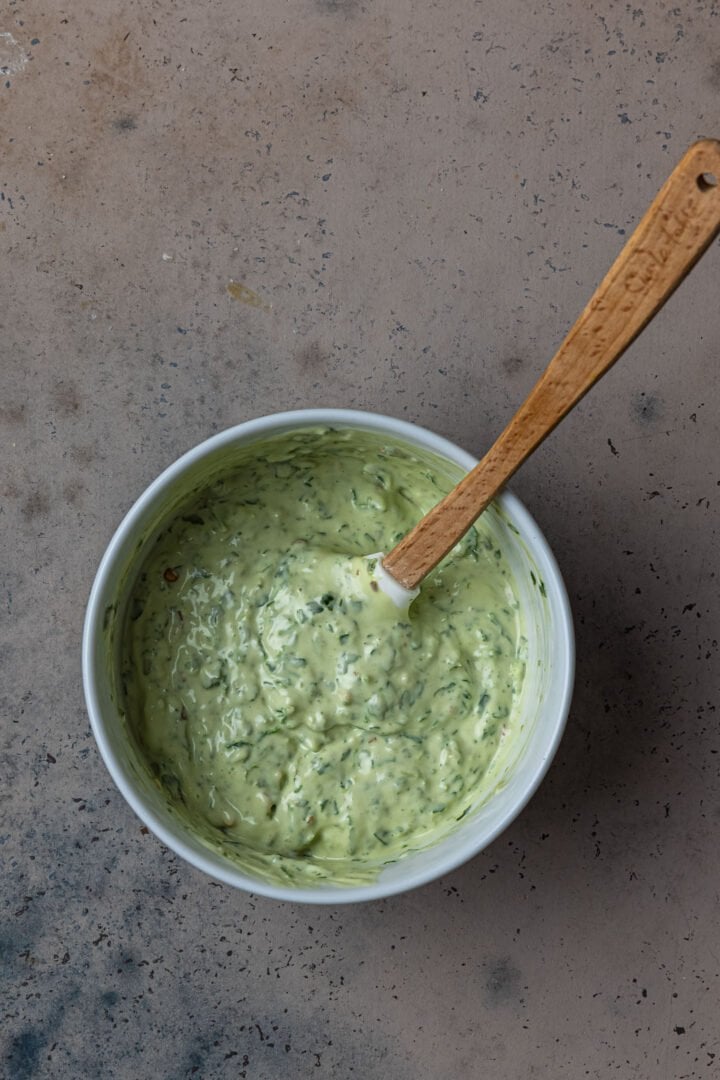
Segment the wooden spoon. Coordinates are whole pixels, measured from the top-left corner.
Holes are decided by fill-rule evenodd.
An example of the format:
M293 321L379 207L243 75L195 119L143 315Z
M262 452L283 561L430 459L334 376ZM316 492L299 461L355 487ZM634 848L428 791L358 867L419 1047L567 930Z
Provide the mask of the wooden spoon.
M456 544L516 470L637 337L696 263L720 231L720 140L696 141L678 163L525 402L478 465L397 544L379 563L390 577L387 590L380 573L380 585L396 597L403 595L396 585L415 591L425 577ZM405 605L413 597L405 593Z

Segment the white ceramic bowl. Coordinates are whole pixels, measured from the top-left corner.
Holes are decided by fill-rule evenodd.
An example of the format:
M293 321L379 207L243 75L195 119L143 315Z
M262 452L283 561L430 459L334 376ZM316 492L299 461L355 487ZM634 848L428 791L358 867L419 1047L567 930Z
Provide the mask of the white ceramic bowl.
M203 442L166 469L139 498L119 526L100 564L89 600L83 636L83 678L89 717L101 754L118 788L142 821L171 849L213 878L254 893L291 901L333 904L376 899L405 891L442 876L481 851L513 821L538 787L557 749L569 710L574 672L574 638L568 599L557 564L540 530L518 499L507 491L486 512L513 571L528 638L527 671L521 699L522 731L512 742L513 752L493 762L492 794L464 818L455 830L424 850L412 852L384 869L373 883L357 885L314 884L308 887L273 884L245 872L221 854L207 847L166 803L139 756L119 704L116 686L120 637L129 590L149 547L186 492L231 460L236 449L290 430L311 426L350 427L384 434L447 459L449 473L468 471L477 461L452 443L420 427L382 415L339 409L315 409L275 414L238 425Z

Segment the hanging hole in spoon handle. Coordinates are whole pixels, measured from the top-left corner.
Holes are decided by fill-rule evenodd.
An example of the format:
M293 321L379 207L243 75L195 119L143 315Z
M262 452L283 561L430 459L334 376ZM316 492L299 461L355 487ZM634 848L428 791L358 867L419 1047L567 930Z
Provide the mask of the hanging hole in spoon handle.
M529 455L620 356L656 314L720 231L720 141L701 140L690 147L668 178L531 393L481 462L383 558L383 568L405 588L415 588L452 548Z

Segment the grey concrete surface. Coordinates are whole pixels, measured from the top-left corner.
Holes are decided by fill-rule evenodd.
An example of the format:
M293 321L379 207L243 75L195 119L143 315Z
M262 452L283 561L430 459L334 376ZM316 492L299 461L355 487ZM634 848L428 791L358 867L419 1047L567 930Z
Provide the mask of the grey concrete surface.
M657 2L334 0L172 1L4 0L0 10L1 647L0 874L0 1075L5 1078L361 1078L365 1080L704 1078L720 1073L718 603L717 532L720 521L720 245L716 244L654 325L518 476L514 487L544 528L565 574L577 624L578 682L567 734L545 784L516 823L483 854L445 880L389 902L326 910L280 904L221 888L180 862L145 831L111 783L90 734L79 674L80 627L93 574L114 527L145 485L184 449L225 426L268 411L316 404L377 409L425 424L477 452L486 447L531 385L676 159L695 137L720 134L720 6L716 0Z

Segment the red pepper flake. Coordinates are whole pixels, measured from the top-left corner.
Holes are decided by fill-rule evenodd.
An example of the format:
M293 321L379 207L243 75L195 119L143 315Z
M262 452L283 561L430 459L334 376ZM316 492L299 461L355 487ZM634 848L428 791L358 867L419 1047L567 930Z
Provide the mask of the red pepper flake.
M140 833L143 835L148 835L149 833L149 829L145 826L141 826L140 829Z
M167 567L163 574L164 580L170 583L173 583L177 581L179 577L178 573L171 567Z

